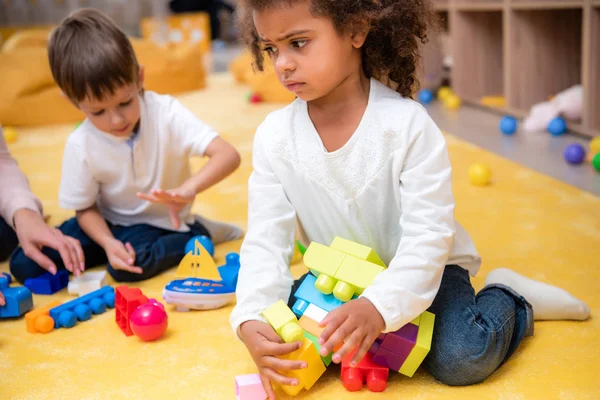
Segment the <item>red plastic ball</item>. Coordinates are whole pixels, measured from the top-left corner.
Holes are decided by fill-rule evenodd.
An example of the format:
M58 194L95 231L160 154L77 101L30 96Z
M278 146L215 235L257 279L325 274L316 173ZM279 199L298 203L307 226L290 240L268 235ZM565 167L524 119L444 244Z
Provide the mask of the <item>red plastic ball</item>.
M251 95L249 100L250 100L251 103L258 103L262 102L262 99L260 95L255 93Z
M130 318L130 325L134 334L144 341L152 341L161 337L167 329L168 323L168 316L162 304L151 299L149 302L141 305L133 312Z

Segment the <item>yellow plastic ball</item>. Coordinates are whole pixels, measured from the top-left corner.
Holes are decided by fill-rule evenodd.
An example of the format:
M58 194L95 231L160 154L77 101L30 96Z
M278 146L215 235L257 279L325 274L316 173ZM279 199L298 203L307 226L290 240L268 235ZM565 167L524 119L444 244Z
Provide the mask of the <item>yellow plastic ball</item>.
M452 94L448 96L444 102L445 105L448 109L453 110L457 110L461 105L461 99L457 96L453 94Z
M478 163L473 165L469 168L468 173L469 179L472 184L478 186L485 186L490 184L492 175L490 168L486 165L482 163Z
M445 101L448 96L452 94L453 94L451 89L450 88L446 86L441 86L437 93L438 100Z
M3 129L3 131L4 137L6 142L10 144L16 142L17 138L17 133L15 129L11 127L7 127Z
M590 141L590 152L592 156L596 154L600 153L600 137L596 137Z

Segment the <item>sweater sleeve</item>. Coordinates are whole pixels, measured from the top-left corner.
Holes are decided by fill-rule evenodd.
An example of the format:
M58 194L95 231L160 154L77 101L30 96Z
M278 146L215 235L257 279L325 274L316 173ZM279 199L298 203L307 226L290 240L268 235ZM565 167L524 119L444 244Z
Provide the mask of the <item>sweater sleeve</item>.
M231 326L239 337L239 325L249 320L265 321L261 316L262 311L280 299L287 301L291 291L293 280L289 267L293 254L296 225L296 212L287 197L283 186L276 175L264 147L269 139L266 120L258 129L254 140L253 157L253 171L248 182L248 229L241 248L240 257L241 266L236 291L237 303L230 317Z
M403 232L398 248L387 269L378 275L371 286L366 289L362 295L371 301L381 314L386 324L386 332L396 331L427 309L432 303L439 289L444 269L452 247L455 234L454 217L454 200L451 181L451 168L445 138L424 110L414 114L412 121L408 121L410 134L406 150L397 150L394 160L394 176L398 186L393 190L398 190L402 211L399 223Z

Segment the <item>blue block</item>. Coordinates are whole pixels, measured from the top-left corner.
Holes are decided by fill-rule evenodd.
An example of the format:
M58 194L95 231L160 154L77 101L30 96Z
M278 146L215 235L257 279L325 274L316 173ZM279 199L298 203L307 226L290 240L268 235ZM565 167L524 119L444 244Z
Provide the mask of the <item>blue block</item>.
M235 289L237 285L238 278L240 266L239 258L239 254L235 253L229 253L226 257L226 264L222 266L218 267L218 271L224 284L229 287Z
M48 272L41 275L35 278L26 279L24 284L32 293L37 294L51 295L67 287L69 282L69 272L66 270L58 270L55 276Z
M9 287L9 285L12 280L11 276L3 272L0 276L0 288L5 298L6 303L4 306L0 306L0 318L10 318L19 317L32 309L33 307L32 293L25 287Z
M325 295L316 289L315 284L316 278L313 274L309 274L294 294L297 300L291 310L300 318L310 303L329 312L343 304L340 300L336 299L333 294Z
M110 286L105 286L100 289L54 308L49 311L50 315L54 320L56 329L63 327L68 328L72 327L76 324L77 320L82 321L90 320L92 313L97 314L103 313L107 308L113 308L115 304L115 295L114 288Z
M203 235L199 235L192 238L186 243L185 248L185 254L192 252L194 252L195 248L195 241L197 240L208 252L213 258L214 254L214 245L211 240L211 239Z

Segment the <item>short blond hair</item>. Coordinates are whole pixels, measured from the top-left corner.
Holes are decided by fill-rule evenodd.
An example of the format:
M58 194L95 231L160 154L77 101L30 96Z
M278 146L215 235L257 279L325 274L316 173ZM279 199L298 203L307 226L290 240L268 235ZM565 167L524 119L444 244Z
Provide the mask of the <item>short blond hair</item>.
M139 70L139 65L130 41L125 34L110 17L95 9L80 9L69 16L52 32L48 46L48 53L50 66L54 79L63 92L74 102L78 103L87 98L102 100L108 95L113 95L117 89L121 86L138 82Z

